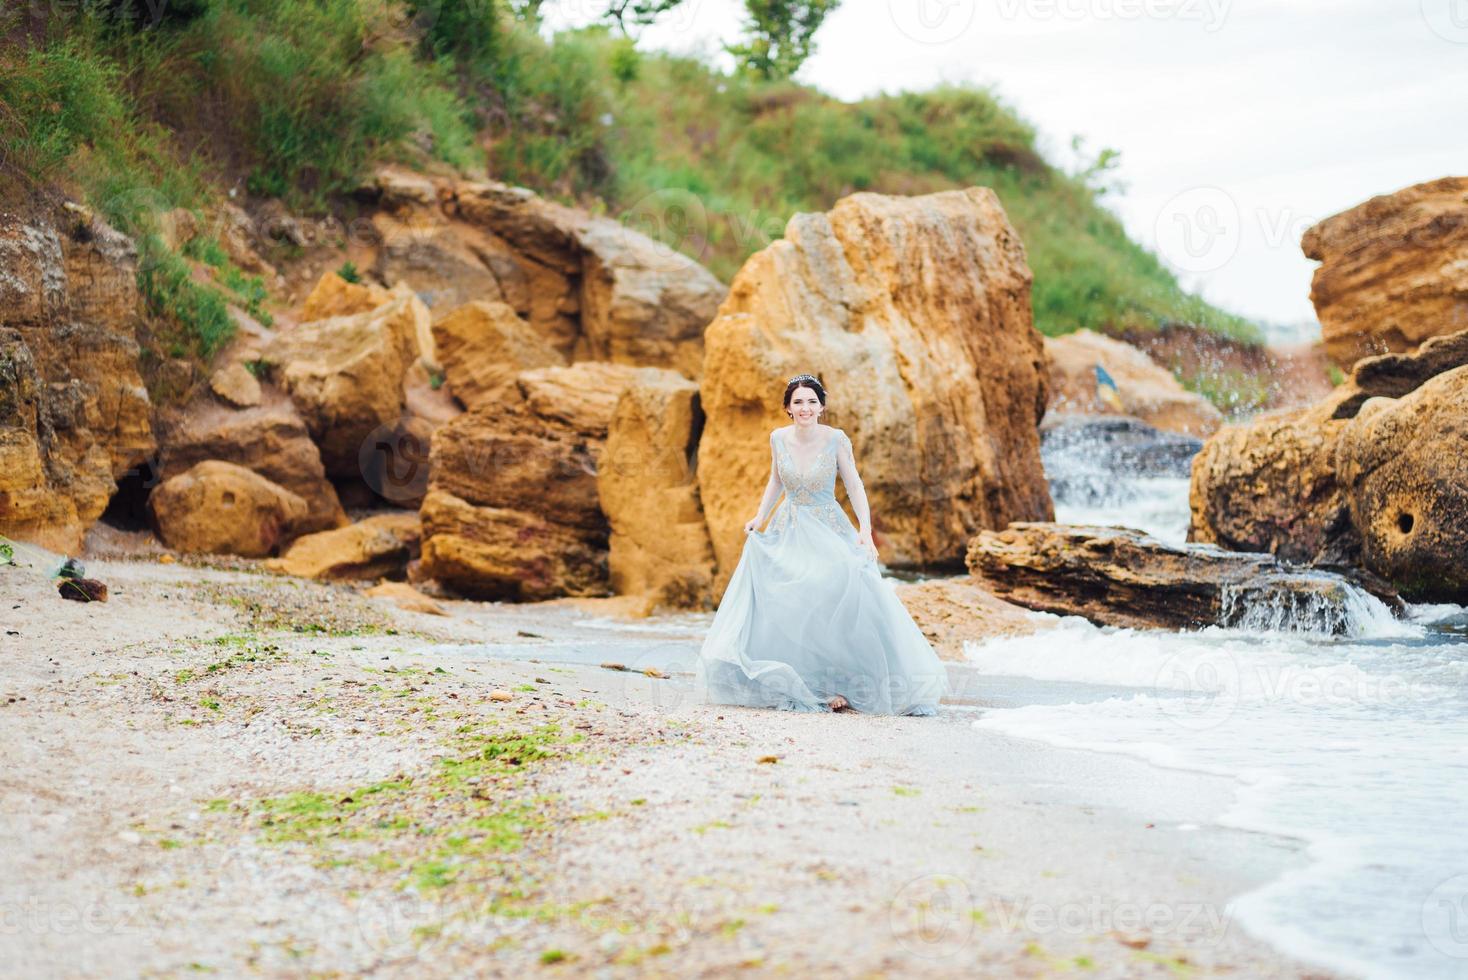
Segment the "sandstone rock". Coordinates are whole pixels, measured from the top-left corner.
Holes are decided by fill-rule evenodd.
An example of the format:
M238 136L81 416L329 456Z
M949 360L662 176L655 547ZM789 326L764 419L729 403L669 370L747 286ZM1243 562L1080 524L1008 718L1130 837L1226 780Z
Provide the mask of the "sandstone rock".
M1078 615L1106 625L1138 628L1195 629L1215 625L1341 633L1349 629L1357 585L1369 585L1385 602L1401 605L1393 592L1379 583L1353 583L1331 573L1291 565L1262 554L1238 554L1202 544L1174 548L1130 529L1019 522L1002 531L983 531L971 541L967 558L971 572L1001 599L1032 609L1063 615Z
M565 365L565 358L509 306L500 302L475 302L458 307L433 323L432 329L446 379L454 396L468 409L488 409L502 402L519 372L534 368Z
M969 576L896 584L894 592L942 659L958 662L966 661L965 643L982 643L995 637L1025 635L1039 631L1043 626L1028 610L999 599Z
M173 550L184 552L240 555L244 557L263 557L271 554L307 515L307 504L300 497L243 467L213 459L199 464L182 474L164 481L150 494L149 505L159 537Z
M403 578L407 563L418 556L421 537L421 525L418 515L413 513L376 515L338 529L307 535L296 539L280 557L266 564L271 570L304 578L337 580L354 579Z
M617 402L597 474L600 504L611 526L609 568L614 592L650 596L656 604L678 608L713 608L714 562L693 466L698 436L703 424L696 385L671 370L642 369Z
M358 476L359 458L365 440L374 430L401 417L404 405L403 376L415 357L416 323L421 312L414 297L399 294L391 302L368 312L303 324L278 336L263 352L263 359L273 367L273 375L290 394L319 448L327 472L334 476Z
M770 468L769 431L787 420L780 403L786 378L805 371L819 375L831 393L827 421L849 434L872 506L874 523L888 543L887 560L896 565L956 565L974 531L1025 519L1048 519L1054 515L1039 457L1038 422L1046 407L1046 370L1042 341L1032 326L1029 271L1021 243L992 190L975 188L911 198L858 194L841 200L829 214L797 214L783 238L747 261L705 337L706 355L701 392L708 423L699 444L700 488L720 572L720 591L742 548L741 526L754 512Z
M447 222L436 207L407 213L375 215L372 224L381 242L375 274L385 282L410 284L433 310L449 310L474 301L504 301L508 294L501 282L501 272L509 279L517 278L512 255L503 243L473 227Z
M487 182L459 184L452 206L454 213L505 243L528 278L541 269L564 279L568 287L551 308L525 310L506 289L504 297L570 359L668 367L695 378L702 369L702 334L727 290L699 263L617 221L592 216L543 200L525 189ZM555 330L558 319L573 310L578 314L575 337L561 337ZM549 298L552 294L543 288L533 288L532 293ZM551 285L543 275L535 287Z
M449 615L442 606L407 583L401 582L384 582L366 591L365 595L374 598L384 599L392 602L399 608L405 611L438 616Z
M1414 352L1381 355L1357 361L1351 380L1365 398L1381 396L1395 398L1408 394L1435 376L1468 364L1468 329L1460 332L1429 339Z
M1342 405L1356 400L1356 393L1346 385L1331 398L1317 406L1269 413L1244 424L1226 426L1204 444L1193 465L1189 499L1191 515L1190 541L1215 544L1228 550L1270 553L1288 561L1341 563L1353 559L1354 539L1335 470L1336 440L1346 422L1336 416Z
M1380 196L1317 224L1304 233L1301 246L1308 257L1322 263L1313 276L1311 297L1320 320L1327 350L1338 363L1348 367L1364 356L1412 349L1429 338L1468 329L1468 177L1448 177Z
M0 216L0 329L0 353L0 533L62 551L78 551L86 528L102 514L120 478L146 461L157 448L151 422L152 406L140 375L138 346L134 337L141 307L136 284L136 254L131 242L80 206L69 204Z
M195 403L165 428L159 462L161 480L177 476L205 460L226 458L255 472L305 500L308 508L307 517L291 530L297 533L326 530L348 523L336 491L326 477L318 450L293 406L276 392L259 407L236 412L215 404Z
M85 529L102 514L114 489L111 460L104 447L92 441L81 423L82 407L72 387L54 388L44 383L20 331L0 328L0 534L65 553L79 552Z
M1414 601L1468 603L1468 369L1467 365L1439 375L1400 399L1371 399L1354 419L1343 424L1337 451L1338 478L1362 541L1361 559L1367 568L1389 580L1406 596Z
M143 305L137 283L138 253L132 240L92 214L73 215L61 240L71 318L75 321L101 327L134 340Z
M313 322L340 316L350 316L373 311L391 301L393 297L388 289L372 283L350 283L334 271L329 271L322 276L304 302L300 314L300 322Z
M521 372L515 380L529 410L542 418L564 422L576 432L602 441L606 436L621 394L640 377L647 377L642 370L631 365L589 361L581 361L565 367L540 368Z
M607 546L579 529L547 520L527 511L473 505L453 495L430 490L421 511L424 526L423 573L468 598L532 601L563 595L603 595L608 591Z
M210 386L215 395L232 406L242 408L256 407L261 403L262 393L258 380L241 361L234 361L214 371L210 379Z
M474 598L542 599L560 595L605 595L608 591L607 547L609 530L598 501L592 441L562 425L518 408L499 414L468 413L440 428L433 436L429 491L423 502L423 575Z
M1092 415L1121 414L1133 416L1158 429L1196 436L1208 436L1222 425L1222 414L1202 396L1185 390L1172 374L1133 346L1088 330L1044 340L1049 364L1050 397L1049 411L1056 415ZM1096 368L1099 364L1117 384L1120 405L1109 404L1099 396Z

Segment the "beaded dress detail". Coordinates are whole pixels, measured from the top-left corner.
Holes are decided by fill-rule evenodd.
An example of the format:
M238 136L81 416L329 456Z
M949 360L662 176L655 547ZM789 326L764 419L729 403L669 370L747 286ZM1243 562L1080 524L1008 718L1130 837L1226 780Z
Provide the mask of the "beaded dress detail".
M858 532L835 498L835 479L839 472L849 493L860 484L849 438L836 428L813 457L802 463L795 453L809 456L810 450L790 447L790 428L771 433L772 465L785 494L764 531L749 534L700 652L696 681L708 700L718 703L812 711L827 710L826 701L839 693L858 711L883 714L932 714L946 688L946 670L874 561L861 548Z

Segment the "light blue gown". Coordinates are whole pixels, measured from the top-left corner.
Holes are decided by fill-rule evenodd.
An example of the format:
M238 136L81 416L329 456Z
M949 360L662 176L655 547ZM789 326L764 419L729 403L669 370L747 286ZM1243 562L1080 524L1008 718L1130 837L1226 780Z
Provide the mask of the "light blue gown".
M748 532L739 561L729 581L699 655L695 682L707 700L715 703L825 712L829 698L840 693L857 711L878 714L932 715L947 687L944 666L871 557L860 547L858 532L835 499L834 490L838 468L849 494L859 481L848 437L837 428L803 473L785 441L790 431L782 429L771 433L772 462L785 494L764 532Z

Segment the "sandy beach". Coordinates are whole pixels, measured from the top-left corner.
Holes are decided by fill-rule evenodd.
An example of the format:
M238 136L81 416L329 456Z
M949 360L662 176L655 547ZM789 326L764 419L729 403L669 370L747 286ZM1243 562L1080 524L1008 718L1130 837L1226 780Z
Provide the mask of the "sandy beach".
M1232 798L1228 781L1156 769L1123 757L1059 750L972 730L984 695L929 719L789 715L695 704L687 675L659 678L599 665L696 647L698 619L617 621L584 602L531 605L444 603L448 617L406 613L352 590L251 572L137 562L91 562L90 571L113 588L108 604L63 603L32 569L0 569L5 631L0 686L6 761L0 780L0 936L11 976L334 975L516 975L531 971L602 975L1045 976L1323 976L1247 935L1230 920L1228 901L1302 861L1289 841L1208 826Z

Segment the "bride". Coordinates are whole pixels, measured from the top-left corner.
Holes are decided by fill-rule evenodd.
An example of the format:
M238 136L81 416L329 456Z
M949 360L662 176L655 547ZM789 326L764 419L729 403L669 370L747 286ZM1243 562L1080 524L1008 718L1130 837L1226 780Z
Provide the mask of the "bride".
M845 432L820 423L828 395L819 379L805 373L789 380L783 402L792 424L771 432L771 474L757 515L744 525L746 541L701 649L697 667L697 686L711 702L804 711L849 710L881 714L932 715L946 687L946 673L936 654L879 571L867 500ZM835 499L834 485L838 471L861 526L857 531ZM784 500L766 531L759 531L783 491Z

